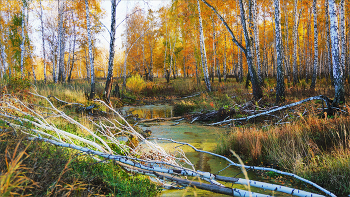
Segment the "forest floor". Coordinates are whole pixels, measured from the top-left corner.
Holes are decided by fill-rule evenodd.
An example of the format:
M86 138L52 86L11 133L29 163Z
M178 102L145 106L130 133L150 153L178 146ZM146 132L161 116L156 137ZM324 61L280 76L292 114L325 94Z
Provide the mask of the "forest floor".
M332 115L325 114L322 109L323 101L311 101L291 108L248 121L233 122L219 126L231 127L230 132L223 133L220 142L217 146L217 152L224 155L230 155L230 148L239 154L245 163L252 165L269 166L297 174L314 182L337 195L342 196L350 194L350 126L349 107L345 104L341 110ZM23 135L15 135L13 131L7 127L5 123L0 121L0 195L9 196L16 194L24 195L57 196L68 195L153 196L161 190L145 176L130 176L121 168L112 164L97 163L92 159L82 155L75 151L50 146L43 142L29 142L23 139ZM193 114L203 113L222 109L235 111L230 118L239 118L275 108L275 80L265 79L263 89L264 97L258 101L252 99L251 88L245 88L245 83L237 83L235 79L229 79L225 82L219 83L216 78L213 85L213 92L205 92L205 87L203 81L199 86L192 78L179 78L171 81L168 85L165 80L156 78L154 82L136 82L132 84L127 84L127 89L122 98L111 98L112 107L116 108L126 105L140 105L158 103L169 103L174 106L175 115L183 115L190 120ZM87 106L95 104L85 96L89 89L89 83L80 79L69 83L56 84L39 82L34 85L28 81L17 79L4 82L1 90L2 94L12 94L29 103L37 102L27 92L34 91L43 96L54 96L65 101L75 103L81 103ZM309 84L303 79L298 85L294 86L286 81L286 101L277 106L289 104L312 96L323 95L332 99L335 91L327 80L318 80L315 90L309 90ZM96 81L96 98L103 100L104 81ZM63 107L66 113L76 117L92 127L84 117L68 107ZM273 177L279 182L292 181L273 173L267 173L261 175ZM347 102L349 97L350 88L348 83L345 88ZM102 106L97 107L102 111L107 110ZM58 122L58 126L65 127ZM189 98L183 97L195 95Z

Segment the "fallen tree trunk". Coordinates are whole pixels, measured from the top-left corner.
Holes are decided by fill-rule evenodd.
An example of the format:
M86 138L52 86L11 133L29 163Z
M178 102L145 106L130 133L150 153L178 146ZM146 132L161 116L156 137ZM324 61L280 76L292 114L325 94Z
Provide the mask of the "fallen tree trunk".
M308 98L300 101L283 106L261 113L253 115L246 117L234 119L230 119L218 122L217 122L210 124L206 124L209 126L220 125L225 123L229 123L233 121L245 121L256 118L262 116L267 115L271 113L279 111L296 106L309 101L316 100L321 100L325 102L327 106L327 114L331 115L332 114L334 113L334 109L331 104L332 102L328 97L321 95L317 96Z
M37 94L32 94L48 102L51 107L37 109L29 107L16 98L8 96L3 96L0 100L0 119L16 131L21 132L29 136L28 140L41 140L55 145L74 149L90 156L99 161L102 159L107 160L116 161L132 169L139 169L142 173L152 174L160 179L165 178L178 185L191 186L215 192L239 196L245 195L248 196L249 192L226 187L217 180L232 182L239 184L249 184L262 188L270 188L275 190L283 186L266 183L256 181L252 183L246 179L234 179L215 175L209 172L203 172L195 169L193 164L186 157L182 151L169 153L156 143L147 140L130 125L118 112L102 101L97 101L102 103L115 114L118 118L102 118L97 122L90 120L96 128L88 128L73 118L60 111L52 104L48 98ZM262 170L272 171L277 173L291 176L312 185L331 196L335 195L312 182L297 176L293 174L269 168L250 166L243 166L247 169ZM42 115L49 112L55 114L55 119L61 118L60 124L71 124L82 130L82 132L66 131L57 128L55 124ZM190 144L167 139L159 139L189 146L198 152L209 154L225 159L233 166L240 166L226 157L210 152L199 150ZM126 143L119 138L119 136L133 136L133 139L137 139L139 143L133 146L128 145L131 139ZM184 178L188 176L198 178L209 183L200 183ZM183 161L194 169L189 169L181 166L177 161ZM297 190L292 188L292 192ZM309 193L313 196L317 195ZM123 155L119 154L121 151Z

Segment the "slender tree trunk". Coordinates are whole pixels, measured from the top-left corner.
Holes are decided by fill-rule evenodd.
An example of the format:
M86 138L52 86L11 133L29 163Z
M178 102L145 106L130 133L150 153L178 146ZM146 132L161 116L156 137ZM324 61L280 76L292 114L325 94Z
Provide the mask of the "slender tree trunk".
M165 45L165 49L164 62L164 76L166 79L166 66L167 52L167 38L165 38L165 43L166 41ZM166 27L166 35L164 36L167 36L167 24Z
M345 102L344 90L343 71L340 60L339 45L338 23L338 18L336 12L336 5L334 0L328 0L329 5L330 31L331 38L332 52L333 72L335 91L335 95L333 103L333 106L337 106L340 104L344 104Z
M259 32L258 25L257 8L257 4L256 0L252 0L252 7L253 27L255 38L255 47L256 61L258 69L258 79L260 84L264 83L263 82L262 75L260 51L260 47Z
M112 10L111 19L111 23L110 42L109 56L108 67L108 71L105 88L104 97L107 103L110 103L110 95L112 88L113 80L114 56L115 52L114 50L116 27L116 10L117 4L119 4L120 0L118 0L118 3L117 2L116 0L112 0L111 3L111 12ZM119 96L118 91L116 94ZM118 83L116 83L116 86L118 86ZM117 89L119 90L119 86Z
M276 103L284 102L285 98L285 87L284 82L283 63L283 50L282 41L281 28L281 24L280 1L278 0L274 0L275 14L275 26L276 42L277 62L277 77L276 96Z
M44 80L45 84L47 82L46 67L46 58L45 45L44 32L43 17L43 10L41 0L39 1L40 3L40 10L41 10L40 14L41 28L42 44L43 56L44 72Z
M213 64L211 69L212 77L212 83L214 83L215 72L216 58L216 38L215 29L214 16L212 16L212 20L213 34Z
M298 65L297 61L298 49L297 47L298 43L298 31L299 19L298 4L298 0L294 0L294 15L295 17L293 29L293 66L293 84L295 85L299 82L298 71Z
M325 0L325 8L326 22L326 26L327 42L327 51L328 49L327 59L328 71L331 81L332 85L334 85L334 80L333 73L332 68L333 70L332 59L332 49L330 33L330 26L329 21L330 23L329 6L329 1L327 0Z
M318 62L318 38L317 21L317 0L313 0L313 5L314 23L314 64L313 71L312 82L310 88L313 89L315 88L316 80L317 76Z
M200 39L200 49L202 62L202 66L203 70L204 78L206 85L208 91L211 92L211 86L208 74L207 60L205 47L204 38L203 28L201 14L200 5L199 0L197 0L197 5L199 20Z
M150 65L148 71L149 69L148 73L149 71L149 80L152 81L153 81L153 47L151 43L150 44Z
M221 75L220 68L220 64L218 59L216 59L216 62L217 66L216 64L217 70L218 80L221 84Z
M239 82L242 83L243 81L243 53L242 49L238 48L238 58L239 74L238 72ZM239 36L239 40L242 44L242 36L243 32L241 30L241 34Z
M224 55L223 70L223 74L224 80L226 83L227 77L227 68L226 63L227 59L226 54L226 33L224 36L225 41L224 39Z
M285 13L285 46L284 55L285 65L286 73L288 81L289 83L290 81L290 64L289 47L289 29L288 14L287 3L285 3L284 7ZM286 2L288 1L284 1Z
M75 51L76 35L76 29L75 29L76 27L74 22L73 23L73 35L74 33L73 40L73 48L72 57L72 61L69 72L68 77L68 83L70 83L71 82L72 72L74 66L75 58ZM74 21L74 16L73 11L72 14L72 20Z
M22 27L21 33L21 37L22 39L20 47L21 49L21 57L20 62L21 74L21 78L24 78L24 62L25 48L24 43L25 45L24 27L25 29L25 11L26 3L28 2L24 1L23 0L22 15L22 23L21 27Z
M341 58L341 66L344 74L345 72L345 62L346 50L345 27L346 29L345 22L345 10L344 12L345 6L345 1L343 0L341 0L340 5L340 31L341 55L340 60Z
M91 82L91 90L90 94L89 99L94 99L95 93L95 83L94 68L94 64L93 55L92 46L91 31L90 22L89 9L88 0L85 0L86 10L87 29L88 37L89 52L90 62L90 70L91 78L90 76Z
M6 67L10 68L9 67L7 64L6 60L7 56L5 52L6 47L5 46L5 39L3 35L5 34L3 34L2 33L1 38L3 42L2 44L0 40L0 53L2 61L2 63L1 78L2 78L3 73L6 73L6 69L5 71ZM1 22L0 24L0 29L2 29Z
M59 69L58 74L58 81L63 82L64 68L64 52L65 48L64 43L64 33L63 24L64 6L65 2L62 2L61 6L60 4L59 7L59 61L58 65Z
M253 91L253 95L255 99L259 99L263 97L261 87L258 81L257 76L253 63L252 44L250 39L248 31L246 25L246 21L244 8L242 0L239 0L240 11L241 15L241 20L246 43L246 50L245 52L248 65L248 68L250 75L252 86Z

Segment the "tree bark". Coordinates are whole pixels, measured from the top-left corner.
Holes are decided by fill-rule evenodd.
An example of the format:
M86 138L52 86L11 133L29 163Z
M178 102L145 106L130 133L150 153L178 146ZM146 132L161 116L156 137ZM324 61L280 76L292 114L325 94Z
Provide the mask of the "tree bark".
M260 48L259 32L258 25L257 8L257 4L256 0L252 0L251 2L252 4L251 6L252 10L253 24L253 28L255 39L254 38L255 45L256 63L257 63L258 71L258 78L259 84L262 84L263 82L262 78L261 65Z
M72 72L74 66L75 58L75 51L76 35L76 27L74 22L73 23L73 35L74 33L73 40L73 48L72 57L72 61L69 72L68 77L68 83L70 83L71 82ZM73 11L72 14L72 20L74 21L74 16Z
M284 102L285 98L285 88L284 81L283 62L283 48L282 44L281 25L280 0L274 0L275 16L275 31L276 43L277 63L277 76L276 95L276 103Z
M257 76L253 63L252 44L250 39L248 31L246 25L246 20L244 8L242 0L239 0L239 3L242 27L243 27L243 31L245 38L246 44L246 48L245 53L248 65L248 68L250 75L252 86L253 91L253 95L255 99L259 99L263 97L262 93L261 86L258 81Z
M209 79L207 63L207 59L205 47L204 38L203 28L201 14L200 5L199 0L197 0L197 7L199 15L198 14L199 19L199 23L200 37L200 49L202 62L202 66L203 70L204 78L206 85L208 91L211 92L211 84Z
M20 64L21 74L21 78L24 78L24 62L25 48L24 43L25 45L24 27L25 29L25 11L26 3L28 2L24 1L23 0L22 15L22 23L21 28L22 26L21 34L21 38L22 38L20 47L21 49L21 55Z
M342 66L340 61L339 46L338 22L338 20L335 1L333 0L328 0L329 5L330 31L331 38L332 52L333 71L334 83L335 91L335 95L333 103L333 106L336 106L340 104L344 104L345 102L344 90L343 71Z
M225 83L227 79L227 68L226 63L227 59L226 54L226 33L224 36L224 55L223 70L223 76Z
M44 32L43 17L43 10L41 0L39 1L40 3L40 10L41 10L40 14L41 28L42 43L43 57L44 71L43 75L44 73L44 83L48 82L47 81L46 68L46 58L45 45Z
M326 27L327 41L327 49L328 53L327 54L327 59L328 71L331 81L332 85L334 85L333 69L332 54L332 48L330 32L330 24L329 5L329 1L327 0L325 0L325 7L326 23Z
M91 78L90 76L91 82L91 89L89 97L90 100L94 99L95 93L95 84L94 67L94 62L93 57L92 44L91 31L90 22L89 9L88 0L85 0L86 12L87 27L88 39L89 50L90 66L90 70Z
M294 15L295 17L293 29L293 66L293 84L295 85L299 82L298 71L297 57L298 53L298 47L297 49L298 41L298 33L299 19L298 4L298 0L294 0Z
M313 0L313 5L314 23L314 60L313 73L312 80L311 84L310 89L314 89L315 87L317 77L318 61L318 38L317 21L317 0Z
M341 58L340 56L341 61L341 65L344 75L345 73L345 65L346 47L345 30L345 11L344 13L345 5L345 1L343 0L341 0L340 5L340 35L341 53Z
M64 6L65 2L64 2L60 5L59 6L59 41L58 39L59 45L59 56L58 69L59 67L58 76L58 80L59 82L63 82L64 68L64 53L65 49L64 34L63 24ZM58 3L59 5L59 0Z
M109 56L108 67L108 71L105 88L104 97L107 103L110 103L110 95L112 87L113 79L114 58L115 50L114 52L115 45L114 47L115 42L116 24L116 8L120 1L121 0L118 0L118 4L116 0L112 0L111 3L111 12L112 10L111 19L111 23L110 42ZM118 83L116 83L116 86L118 86ZM119 86L117 89L119 90Z

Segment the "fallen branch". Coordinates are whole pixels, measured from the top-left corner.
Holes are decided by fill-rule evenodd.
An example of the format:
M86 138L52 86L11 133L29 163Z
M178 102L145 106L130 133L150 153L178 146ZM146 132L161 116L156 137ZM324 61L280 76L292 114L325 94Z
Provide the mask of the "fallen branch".
M247 179L234 179L196 170L191 162L186 157L181 149L176 153L170 154L157 144L146 139L139 133L114 109L102 101L96 100L106 106L116 116L109 118L100 118L98 122L90 119L95 129L90 129L68 115L56 108L48 98L37 94L31 94L48 102L51 107L38 110L29 107L19 100L10 96L1 98L0 103L0 119L4 121L14 129L27 135L29 140L40 140L58 146L74 149L89 155L100 162L102 157L105 160L113 160L125 167L155 176L160 179L165 178L178 185L192 186L210 191L238 196L243 195L248 196L249 192L232 188L225 187L216 180L232 182L240 184L248 184ZM57 128L50 118L44 118L43 113L52 113L56 115L55 119L60 118L60 123L71 124L82 130L82 132L73 131L69 132ZM249 183L250 185L262 188L270 188L275 190L283 186L260 182ZM231 165L240 166L225 157L217 154L199 150L189 144L166 139L162 139L189 146L199 152L203 152L223 158L229 161ZM187 176L198 178L209 183L194 182L196 181L186 179ZM192 167L192 169L186 168L181 166L177 161L182 161ZM246 169L260 169L260 167L245 166ZM291 174L271 169L269 170L282 174ZM331 196L335 195L319 187L317 187ZM127 137L128 141L123 141L118 137ZM298 178L308 183L313 183L304 179ZM116 153L121 151L123 155ZM118 147L118 151L114 150ZM309 193L313 196L317 195ZM293 191L297 191L292 188Z
M270 168L263 167L251 166L244 165L244 168L247 169L257 170L266 171L271 171L280 174L290 176L304 182L309 184L317 188L327 194L331 196L336 197L334 194L326 190L320 186L315 183L312 182L299 176L292 173L285 172L278 170ZM171 139L163 138L146 138L148 139L152 139L169 141L175 143L189 146L190 147L197 152L200 152L212 155L224 159L229 162L229 165L240 167L242 167L242 165L236 163L224 156L210 152L201 150L196 148L192 145L188 143L180 142Z
M225 123L229 123L233 121L245 121L256 118L262 116L267 115L271 113L279 111L296 106L309 101L316 100L321 100L325 102L327 106L327 112L328 114L332 114L333 112L333 108L331 105L331 100L325 96L321 95L313 97L311 97L300 101L283 106L275 108L271 110L261 113L253 115L246 117L234 119L230 119L218 122L217 122L210 124L206 124L209 126L220 125Z

